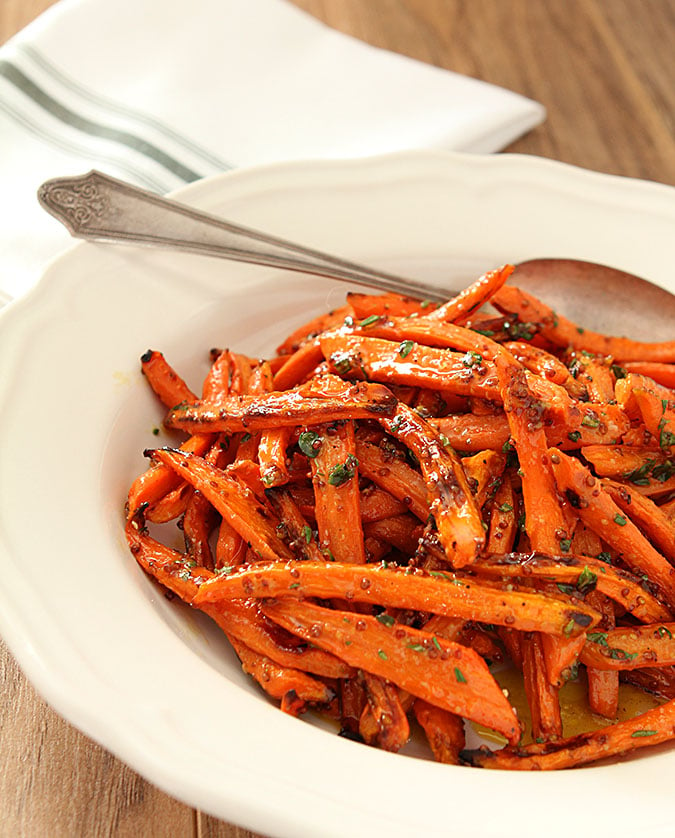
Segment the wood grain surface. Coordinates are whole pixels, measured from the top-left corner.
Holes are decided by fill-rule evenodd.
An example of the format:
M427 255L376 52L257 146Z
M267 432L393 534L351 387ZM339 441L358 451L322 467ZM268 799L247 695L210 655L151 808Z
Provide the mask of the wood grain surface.
M545 123L513 144L507 151L539 155L614 174L649 179L675 185L675 0L374 0L293 0L294 4L337 29L371 44L518 91L543 103L549 115ZM36 694L0 642L0 836L67 838L74 836L199 836L211 838L249 838L254 834L208 816L170 798L58 717ZM0 0L0 45L52 4L54 0Z

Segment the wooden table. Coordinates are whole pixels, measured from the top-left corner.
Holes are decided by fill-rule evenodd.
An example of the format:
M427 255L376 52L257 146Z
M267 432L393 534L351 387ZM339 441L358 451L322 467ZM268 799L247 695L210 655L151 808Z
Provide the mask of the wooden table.
M508 150L553 158L605 172L675 184L675 74L672 49L675 38L675 0L376 0L293 0L294 4L340 30L379 46L517 91L544 103L549 114L546 123L513 144ZM0 835L45 836L209 836L213 838L244 838L252 833L207 816L168 797L56 716L33 691L4 647L0 644ZM51 0L0 0L0 44L55 1Z

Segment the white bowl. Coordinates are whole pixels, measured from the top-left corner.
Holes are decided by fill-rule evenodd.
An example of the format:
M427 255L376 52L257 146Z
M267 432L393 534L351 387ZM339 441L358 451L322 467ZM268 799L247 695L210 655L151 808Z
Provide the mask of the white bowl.
M162 350L196 388L205 372L210 346L227 346L254 355L267 355L294 325L343 300L346 285L253 266L124 246L80 244L52 263L35 290L0 314L0 630L26 674L58 712L165 791L216 816L274 836L414 835L529 836L605 835L661 834L671 819L671 775L675 769L675 751L666 748L612 765L555 773L510 773L449 766L366 748L279 712L242 673L232 650L205 618L166 598L139 569L125 546L122 508L129 483L145 465L141 450L158 442L152 431L162 417L139 372L138 357L149 347ZM540 256L572 257L602 262L637 273L675 291L675 189L596 174L524 156L477 157L437 153L413 153L359 161L295 163L240 171L202 181L176 193L182 200L240 223L385 269L459 287L488 267Z

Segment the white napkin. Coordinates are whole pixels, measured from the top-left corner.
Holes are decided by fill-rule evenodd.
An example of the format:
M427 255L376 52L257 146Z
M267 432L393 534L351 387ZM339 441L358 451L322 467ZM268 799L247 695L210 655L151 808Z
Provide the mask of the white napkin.
M62 0L0 49L0 179L3 189L3 220L0 226L0 294L16 296L35 284L48 259L72 243L66 231L40 208L35 197L38 186L47 178L85 172L93 167L161 193L198 178L235 167L295 159L359 157L407 149L428 148L477 152L495 152L544 119L543 107L512 92L372 47L333 30L283 0Z

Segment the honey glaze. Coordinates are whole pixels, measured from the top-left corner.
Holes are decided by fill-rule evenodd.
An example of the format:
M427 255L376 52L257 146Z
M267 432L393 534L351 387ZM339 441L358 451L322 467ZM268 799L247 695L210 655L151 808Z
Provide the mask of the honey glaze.
M582 669L576 679L566 682L560 690L559 694L564 737L571 737L586 732L599 729L620 721L627 720L656 707L663 702L655 697L630 684L620 682L619 691L618 713L616 719L609 719L592 712L588 703L587 681L585 673ZM495 668L492 673L502 689L507 691L509 699L524 727L522 744L533 742L531 717L525 693L522 675L516 668L507 668ZM507 744L505 738L496 732L471 722L472 729L485 741L502 745Z

